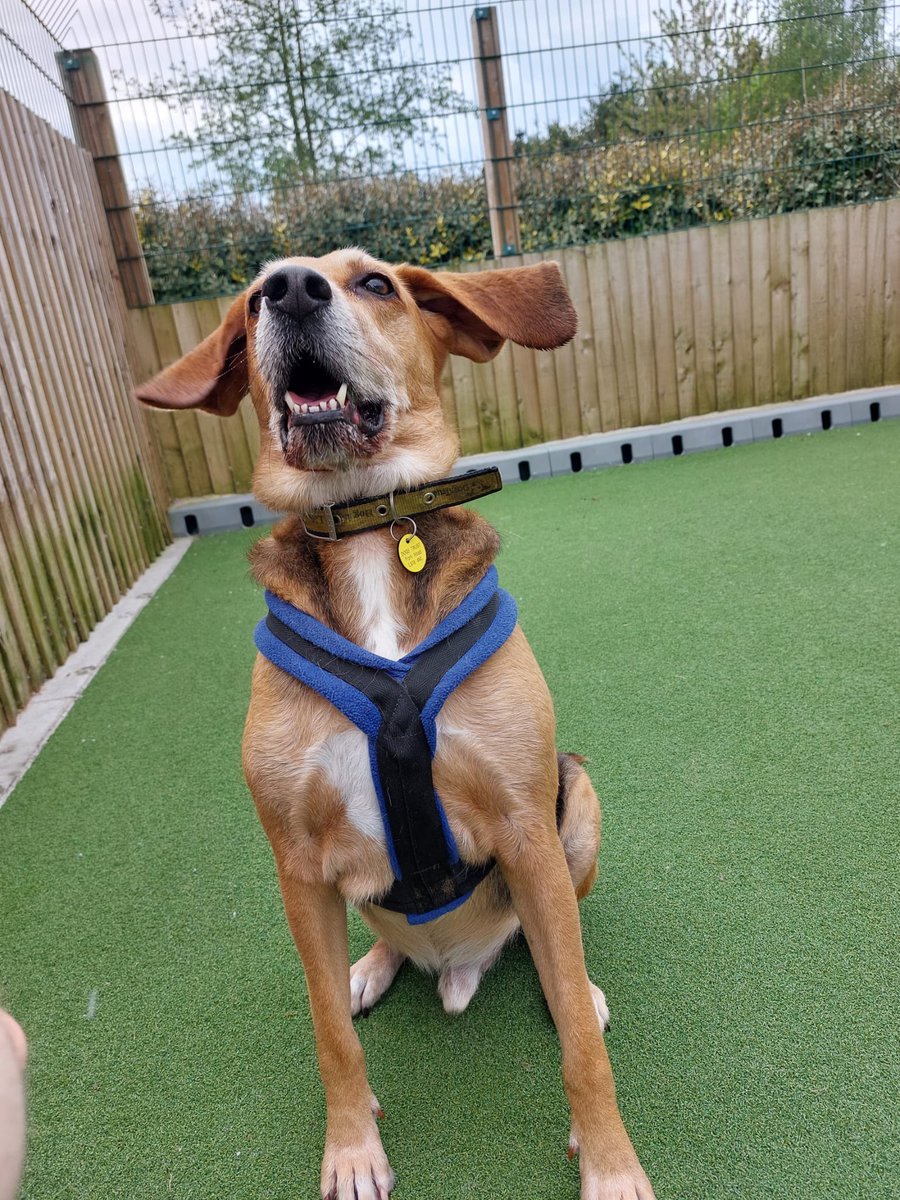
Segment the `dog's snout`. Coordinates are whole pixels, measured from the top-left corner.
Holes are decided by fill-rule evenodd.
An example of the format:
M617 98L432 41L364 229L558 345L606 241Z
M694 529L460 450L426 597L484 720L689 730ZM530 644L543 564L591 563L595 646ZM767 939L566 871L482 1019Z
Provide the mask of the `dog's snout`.
M311 269L297 266L287 266L275 272L265 280L261 290L270 307L300 322L319 309L330 303L332 296L332 289L326 277Z

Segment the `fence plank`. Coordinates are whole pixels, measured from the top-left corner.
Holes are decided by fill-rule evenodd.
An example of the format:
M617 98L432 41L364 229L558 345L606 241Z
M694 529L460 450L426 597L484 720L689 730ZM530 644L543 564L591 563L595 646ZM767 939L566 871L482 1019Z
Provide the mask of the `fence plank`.
M733 323L731 308L732 295L730 237L727 226L722 225L709 228L710 254L710 267L712 290L712 312L714 339L716 404L719 410L725 410L735 407L735 381Z
M734 398L736 407L752 406L755 401L753 365L753 338L751 280L750 221L732 222L728 229L731 273L731 308L733 328L734 362Z
M715 351L715 335L712 308L709 233L708 228L690 229L688 236L690 259L690 297L693 313L694 340L697 384L695 412L699 414L716 410Z
M514 366L509 342L502 349L491 365L493 377L492 384L496 393L500 441L503 449L513 449L522 445Z
M468 360L453 356L448 361L452 382L458 420L458 430L462 453L467 454L480 452L483 447L476 400L472 365Z
M572 341L554 352L550 357L555 372L557 398L560 421L560 435L565 438L576 436L582 432L582 418L578 384L575 341ZM564 256L549 253L543 256L545 260L560 259L564 276L567 276L573 263L574 255L568 250Z
M807 213L792 213L789 218L791 313L791 398L798 399L808 396L810 392L809 294L809 235Z
M765 218L749 221L752 335L753 359L754 403L759 404L771 403L773 396L772 356L772 334L768 223Z
M194 496L208 495L213 490L206 457L203 449L196 413L185 411L171 414L180 448L190 490L188 494ZM174 306L157 305L147 310L157 347L161 366L165 367L178 360L191 346L182 346L179 327L176 321Z
M884 380L884 343L885 261L885 206L881 204L866 205L866 271L865 280L866 314L864 336L864 386L876 386Z
M829 250L829 235L828 214L826 210L811 210L807 215L809 239L809 333L810 395L828 393L829 326L828 266Z
M216 494L228 494L233 490L231 473L221 418L206 413L186 414L194 417L194 426L186 420L179 423L179 436L184 431L188 446L197 447L204 457L209 478L209 491ZM209 301L194 303L180 303L172 306L172 316L177 333L180 350L182 354L196 347L218 323L218 308L211 314ZM193 442L191 434L196 428L197 442ZM193 468L199 474L199 456Z
M640 425L640 415L638 381L636 368L631 291L625 242L610 242L605 245L606 254L614 352L618 385L618 408L623 426Z
M771 298L772 399L779 403L792 398L791 321L791 275L789 222L783 218L768 218L767 227L769 247L769 283Z
M174 497L186 497L190 495L190 484L183 457L173 414L162 410L148 410L149 423L160 453L168 494ZM132 359L137 379L145 380L160 371L164 365L157 344L150 309L129 309L127 313L131 332Z
M604 431L621 427L618 399L619 389L616 370L613 327L610 306L610 289L605 244L595 244L585 248L586 266L589 286L597 380L600 428Z
M442 409L446 421L451 424L454 429L458 429L458 419L456 411L456 403L450 373L446 368L442 373L439 384Z
M884 331L884 383L900 383L900 203L895 202L886 208L885 239Z
M2 576L8 610L16 625L18 647L27 662L31 685L38 686L40 681L65 654L67 647L54 628L44 621L43 614L56 611L56 596L42 567L42 556L37 544L36 531L40 527L41 515L30 508L23 488L21 448L9 417L12 412L12 398L4 385L0 402L0 526L8 559Z
M665 421L679 417L677 366L676 362L674 322L670 281L668 245L665 239L652 237L646 239L647 262L654 341L657 400L656 410L658 420Z
M579 415L578 426L574 436L584 433L599 432L601 427L596 355L595 350L595 325L593 314L587 260L583 247L572 247L559 257L564 266L566 282L578 317L578 329L572 343L575 369Z
M856 205L846 209L846 312L845 316L846 338L846 387L853 389L865 386L867 377L866 364L866 327L876 303L873 295L871 305L868 301L867 282L868 255L867 250L867 205Z
M631 319L635 358L636 379L638 394L639 424L649 424L659 420L655 350L655 335L648 280L647 249L647 239L642 237L629 238L625 243L631 301Z
M829 210L826 214L828 249L827 259L828 333L828 391L835 392L843 390L847 387L847 215L845 210Z
M670 304L673 315L673 333L677 388L678 417L686 417L696 412L696 363L693 312L692 305L689 301L691 273L690 250L687 231L680 231L665 239L667 248L669 263Z
M540 407L536 376L534 352L513 343L510 348L515 384L517 409L523 446L544 441L542 414ZM459 430L459 418L457 413L456 426Z

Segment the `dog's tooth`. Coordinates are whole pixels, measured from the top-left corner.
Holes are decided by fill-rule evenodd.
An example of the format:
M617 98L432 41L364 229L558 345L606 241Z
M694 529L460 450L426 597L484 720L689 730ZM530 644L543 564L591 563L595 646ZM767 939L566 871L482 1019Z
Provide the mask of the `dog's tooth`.
M309 405L306 403L302 403L300 406L300 412L304 414L309 414Z
M334 397L328 401L328 406L330 410L336 410L339 406L337 401Z
M346 398L348 387L347 383L345 382L341 384L336 396L336 403L335 407L343 406Z
M320 410L320 404L310 404L309 409L309 414L318 413Z
M286 392L284 397L288 409L293 412L299 412L300 408L289 392Z

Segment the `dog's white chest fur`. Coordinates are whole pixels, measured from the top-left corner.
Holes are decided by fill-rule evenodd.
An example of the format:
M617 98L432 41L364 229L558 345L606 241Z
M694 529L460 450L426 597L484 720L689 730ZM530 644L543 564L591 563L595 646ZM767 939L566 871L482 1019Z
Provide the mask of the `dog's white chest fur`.
M355 600L360 619L360 645L381 657L396 660L402 657L400 641L406 629L394 610L390 582L393 563L392 546L382 539L359 536L351 540L352 553L347 562L348 581ZM315 760L339 795L351 823L364 835L385 843L385 835L377 798L372 780L367 738L361 731L352 730L330 737L313 752Z
M340 798L350 823L362 834L386 845L385 833L372 778L367 737L362 731L352 729L329 737L309 753L308 764L319 769Z
M379 538L356 537L352 542L353 553L348 562L349 583L356 596L361 625L361 644L367 649L385 658L396 660L401 657L400 640L406 629L393 610L390 581L393 565L393 545Z

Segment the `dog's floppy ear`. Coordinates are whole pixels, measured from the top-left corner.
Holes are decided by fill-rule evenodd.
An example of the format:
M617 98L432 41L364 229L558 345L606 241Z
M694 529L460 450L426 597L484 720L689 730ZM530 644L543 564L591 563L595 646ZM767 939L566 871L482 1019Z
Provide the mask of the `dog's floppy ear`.
M556 261L546 261L531 266L466 273L444 272L433 274L419 267L404 265L398 268L398 273L432 328L450 353L463 355L479 362L487 362L497 354L506 339L534 349L554 349L567 343L576 333L577 317Z
M167 409L197 408L221 416L229 416L236 412L248 387L248 373L246 349L246 296L243 294L234 300L219 327L180 359L149 380L134 389L134 398L150 406Z

